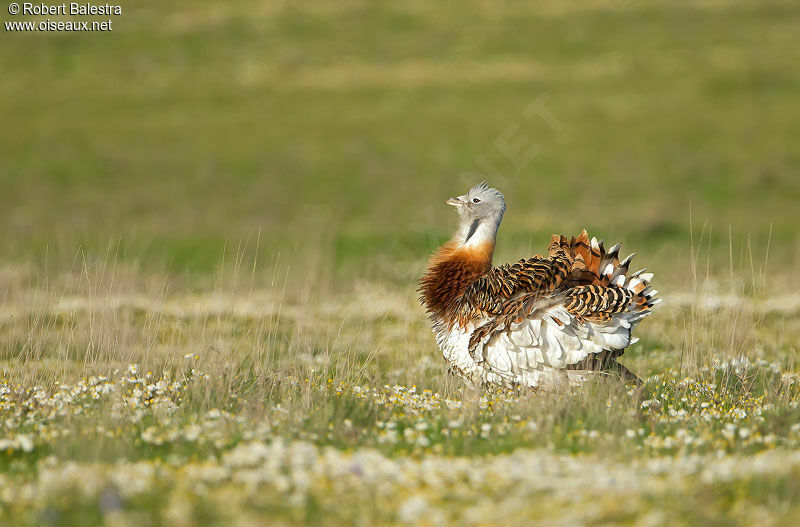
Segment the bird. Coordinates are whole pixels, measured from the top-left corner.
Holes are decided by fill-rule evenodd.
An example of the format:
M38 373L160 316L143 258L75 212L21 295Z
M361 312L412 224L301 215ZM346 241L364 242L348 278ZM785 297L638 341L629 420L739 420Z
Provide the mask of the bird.
M436 340L450 371L476 388L539 389L579 386L592 377L616 375L627 384L642 385L641 380L618 361L626 347L638 341L631 333L661 299L650 285L653 274L642 269L629 275L629 266L635 253L620 260L620 243L606 249L603 242L589 236L585 228L578 236L553 235L546 256L535 255L515 263L491 267L498 229L506 210L505 198L501 192L484 182L472 187L466 194L448 199L446 203L455 207L459 215L458 227L453 237L432 254L419 284L420 301L431 321Z

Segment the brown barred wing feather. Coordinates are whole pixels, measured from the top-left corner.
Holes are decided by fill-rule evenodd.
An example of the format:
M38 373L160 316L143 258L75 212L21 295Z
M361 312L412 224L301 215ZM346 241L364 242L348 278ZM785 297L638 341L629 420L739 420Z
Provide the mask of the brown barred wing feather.
M462 320L485 320L470 334L469 351L474 360L491 368L493 355L504 363L504 368L519 368L521 363L531 366L533 358L551 367L569 367L599 353L613 352L616 357L632 342L631 331L658 301L649 285L652 274L640 272L627 276L631 257L619 261L619 244L606 251L603 243L583 232L576 237L553 236L547 258L536 257L493 269L474 283L462 299ZM539 346L535 353L525 348Z
M571 262L565 255L561 254L543 258L538 255L528 259L523 259L516 263L495 267L475 281L466 291L462 297L460 315L472 318L483 315L496 316L509 312L524 299L528 300L550 295L561 288L571 271Z

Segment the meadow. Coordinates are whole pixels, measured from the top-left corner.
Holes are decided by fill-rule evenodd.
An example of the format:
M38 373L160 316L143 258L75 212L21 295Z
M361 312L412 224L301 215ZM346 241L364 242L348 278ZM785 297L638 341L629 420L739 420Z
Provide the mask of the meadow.
M800 50L795 44L800 10L790 2L482 2L281 2L178 0L124 7L110 34L2 33L0 94L0 524L5 525L658 525L795 525L800 519L800 233L798 229L800 106ZM483 179L504 191L508 205L494 260L499 264L543 251L552 233L589 232L637 254L632 267L648 266L665 301L641 325L622 362L646 382L642 392L613 379L558 393L477 392L448 374L414 290L428 254L451 234L456 218L443 201Z

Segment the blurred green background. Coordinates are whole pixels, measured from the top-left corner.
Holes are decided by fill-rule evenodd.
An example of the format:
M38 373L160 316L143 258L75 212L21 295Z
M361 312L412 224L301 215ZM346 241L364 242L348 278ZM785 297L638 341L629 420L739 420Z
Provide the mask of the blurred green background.
M409 284L420 270L427 253L450 234L455 219L443 200L484 179L505 192L509 208L499 236L498 262L542 252L552 232L576 233L583 227L611 242L621 240L665 280L684 287L692 242L709 248L712 273L727 271L729 264L760 272L770 245L769 274L794 280L800 256L797 224L800 193L800 48L797 44L800 10L795 2L493 2L361 1L277 2L193 0L125 3L110 33L11 33L0 35L0 208L1 261L59 272L70 268L80 247L90 259L108 256L201 282L218 270L225 255L244 253L265 263L280 257L289 268L308 268L343 285L360 278ZM3 8L2 21L39 18L9 16Z

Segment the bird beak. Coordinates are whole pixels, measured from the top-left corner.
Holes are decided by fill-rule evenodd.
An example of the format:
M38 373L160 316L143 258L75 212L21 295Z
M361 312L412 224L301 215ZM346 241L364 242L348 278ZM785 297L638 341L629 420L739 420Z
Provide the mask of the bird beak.
M460 206L464 204L460 197L453 197L455 198L451 198L446 201L446 204L454 206Z

